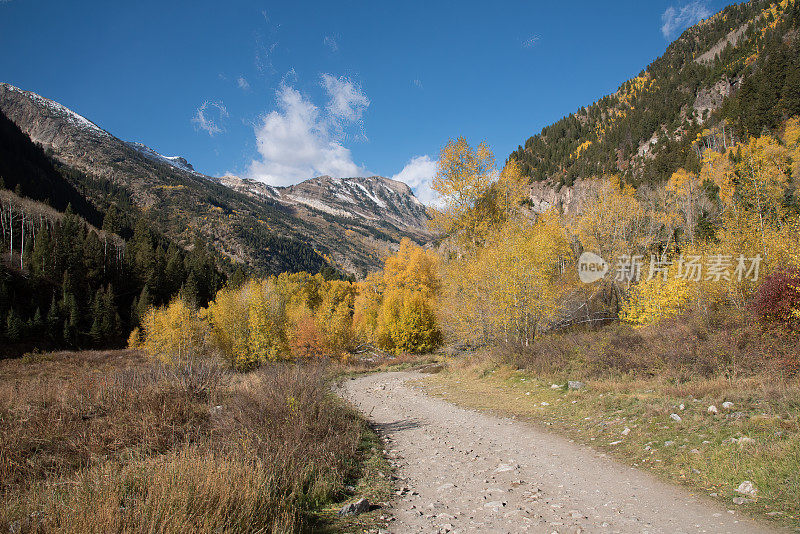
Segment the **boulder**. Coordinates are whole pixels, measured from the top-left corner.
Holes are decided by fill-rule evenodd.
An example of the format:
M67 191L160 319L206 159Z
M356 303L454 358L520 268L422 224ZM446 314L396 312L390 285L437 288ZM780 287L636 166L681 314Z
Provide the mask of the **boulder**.
M740 494L747 495L753 497L757 496L758 490L751 481L746 480L741 483L735 491Z
M366 498L362 498L355 502L347 504L340 509L339 514L341 516L354 515L358 515L362 513L370 511L370 503Z
M573 390L577 390L581 389L585 387L585 384L579 381L568 381L567 386L568 384L568 389Z

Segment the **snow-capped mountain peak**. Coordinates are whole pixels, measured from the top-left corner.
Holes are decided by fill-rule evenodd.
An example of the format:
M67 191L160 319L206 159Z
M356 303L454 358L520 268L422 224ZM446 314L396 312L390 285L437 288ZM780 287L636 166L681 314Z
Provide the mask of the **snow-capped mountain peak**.
M193 174L200 175L184 157L180 156L165 156L159 153L140 142L126 142L127 145L149 159L167 164L173 167L189 172Z
M108 136L109 134L91 121L61 104L41 96L35 93L21 89L8 83L2 82L0 86L8 91L18 93L22 95L44 108L65 119L74 125L91 132L100 135Z

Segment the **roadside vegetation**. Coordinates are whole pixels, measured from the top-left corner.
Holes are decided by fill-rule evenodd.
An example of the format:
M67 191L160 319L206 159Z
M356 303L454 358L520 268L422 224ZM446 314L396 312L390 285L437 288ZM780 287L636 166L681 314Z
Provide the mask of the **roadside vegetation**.
M721 131L705 130L694 143L703 163L698 173L679 169L663 185L634 188L613 175L590 179L575 189L572 210L529 208L525 179L513 158L498 172L487 146L470 147L462 138L450 142L440 155L440 168L434 186L445 202L433 221L443 233L438 264L441 286L437 315L446 340L447 369L424 380L432 390L457 403L528 419L705 493L729 505L797 525L800 514L800 336L800 202L797 179L800 174L800 124L796 118L786 121L779 131L731 146L715 142ZM579 281L579 256L589 251L605 259L605 275L587 283Z
M546 335L525 350L497 347L451 355L441 373L427 375L424 382L430 392L467 407L513 416L603 450L634 467L650 469L659 475L723 502L728 506L796 526L800 523L800 379L786 376L779 360L770 359L770 354L797 352L797 342L778 332L765 332L748 317L722 315L709 320L689 315L639 329L626 324L610 325L597 330ZM753 483L757 494L745 494L736 491L745 480Z
M330 393L325 371L321 366L272 365L250 373L234 373L210 360L182 360L166 367L137 351L41 354L0 362L0 465L3 499L0 511L0 528L9 532L296 532L331 524L336 514L324 514L325 508L352 497L352 484L361 484L362 466L382 461L380 444L359 416ZM389 491L378 486L369 497L380 500Z
M435 274L433 256L406 239L402 241L397 252L387 258L384 269L357 283L337 280L326 280L323 276L305 273L283 274L265 279L251 279L238 286L230 285L220 290L206 308L198 308L180 297L174 299L166 306L150 308L143 318L142 327L134 330L129 338L129 347L143 349L152 356L166 362L184 358L210 357L224 361L233 369L250 370L266 363L285 361L305 362L332 359L346 362L352 354L374 351L393 355L430 352L439 346L442 340L434 310L434 300L438 292L439 282Z

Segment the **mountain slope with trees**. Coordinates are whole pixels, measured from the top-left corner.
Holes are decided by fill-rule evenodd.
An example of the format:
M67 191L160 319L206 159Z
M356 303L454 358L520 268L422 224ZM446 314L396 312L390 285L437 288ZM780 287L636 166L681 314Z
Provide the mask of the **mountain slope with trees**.
M800 4L793 0L754 0L743 4L732 5L685 31L667 50L636 77L624 83L615 94L606 96L547 127L520 146L508 157L519 162L523 173L534 181L550 181L556 186L571 185L578 179L606 174L619 174L632 185L663 183L680 167L697 173L701 167L698 145L709 142L729 145L776 128L786 119L800 112Z
M55 102L7 84L0 84L0 110L36 143L42 146L57 166L63 166L69 182L101 212L111 205L130 207L148 215L155 228L183 247L189 246L196 233L201 235L210 246L233 262L262 275L304 271L312 273L337 270L362 275L381 267L386 248L395 247L404 236L421 243L430 239L425 208L407 187L390 194L390 203L383 203L380 192L392 189L391 181L383 178L350 178L362 187L365 194L353 199L358 209L351 213L328 207L341 191L330 186L326 176L309 180L301 203L288 191L234 178L217 179L200 174L178 159L170 160L141 145L122 141L83 117ZM308 191L314 191L316 196L306 199Z

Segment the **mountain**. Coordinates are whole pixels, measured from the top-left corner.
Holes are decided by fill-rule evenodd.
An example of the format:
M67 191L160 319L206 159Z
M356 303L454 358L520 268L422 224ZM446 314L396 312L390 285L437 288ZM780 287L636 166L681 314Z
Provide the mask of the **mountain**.
M225 281L224 262L198 239L189 247L180 247L153 228L147 216L131 209L122 199L101 213L74 184L85 184L87 177L56 162L0 111L0 290L0 358L19 355L35 348L42 349L120 346L149 306L165 304L178 294L187 300L202 305L208 302Z
M165 163L178 169L200 175L194 169L192 165L182 156L164 156L155 151L142 143L138 142L127 142L128 146L129 146L147 158L157 162Z
M73 186L99 211L104 212L112 205L144 212L160 231L184 247L189 247L197 234L232 262L245 264L261 275L303 270L313 272L333 268L360 275L380 267L387 248L395 246L404 236L421 243L430 239L425 208L406 185L381 177L335 179L323 176L286 188L275 188L250 180L233 177L215 178L198 173L184 158L164 156L144 145L120 140L91 121L58 103L2 82L0 86L0 110L37 144L43 147L56 163L64 166Z
M89 223L98 226L102 223L102 215L73 185L67 181L50 160L13 122L0 111L0 178L3 186L13 190L19 188L27 198L44 203L62 212L69 206Z
M226 176L215 180L227 186L251 196L271 199L295 207L302 212L304 208L308 216L313 210L354 221L371 221L393 227L398 230L422 239L428 237L427 224L428 218L425 207L414 195L409 186L401 182L378 176L363 178L333 178L329 176L322 176L307 180L296 185L285 187L272 187L256 181Z
M637 76L623 83L617 91L543 129L520 146L508 157L519 162L532 181L543 181L556 188L596 175L617 174L633 185L661 183L680 167L699 172L701 147L706 144L727 144L759 135L763 129L776 129L783 120L800 112L800 4L795 0L770 1L754 0L749 2L730 6L685 31L664 53Z

